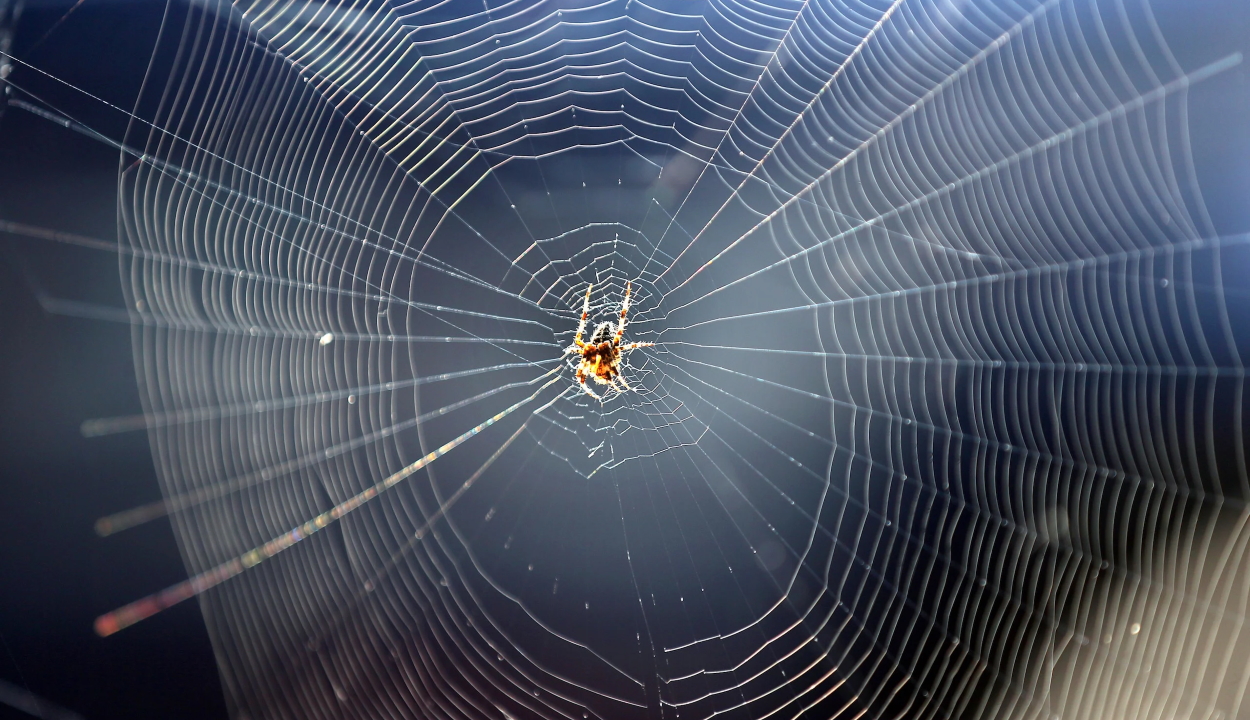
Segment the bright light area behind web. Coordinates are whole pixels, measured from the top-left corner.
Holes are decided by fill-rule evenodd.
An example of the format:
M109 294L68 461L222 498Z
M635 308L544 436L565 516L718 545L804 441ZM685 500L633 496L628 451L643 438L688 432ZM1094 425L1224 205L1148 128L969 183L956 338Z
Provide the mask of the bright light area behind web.
M1219 235L1207 215L1186 146L1188 90L1238 65L1240 55L1182 68L1141 2L622 2L586 6L433 2L392 6L259 3L175 12L125 145L143 154L122 176L123 271L164 503L109 520L110 529L169 512L193 579L101 621L108 632L199 594L233 704L248 716L622 717L1002 717L1237 713L1248 667L1235 588L1245 581L1244 333L1224 288L1226 264L1246 261L1245 237ZM577 384L568 354L587 285L594 284L588 330L615 318L628 282L634 290L625 341L655 344L629 352L621 369L630 389L594 400ZM1213 568L1191 579L1175 557Z

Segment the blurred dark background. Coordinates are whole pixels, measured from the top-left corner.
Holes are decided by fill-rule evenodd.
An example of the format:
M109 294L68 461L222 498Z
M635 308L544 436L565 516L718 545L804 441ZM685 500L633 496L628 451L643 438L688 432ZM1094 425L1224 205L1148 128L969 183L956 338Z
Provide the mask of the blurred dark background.
M95 616L186 577L168 522L151 523L107 539L96 537L91 526L100 516L158 499L159 493L145 434L132 432L88 440L78 432L83 420L140 413L128 325L108 319L110 309L122 308L116 255L8 233L0 236L0 681L88 718L224 718L226 711L212 653L197 604L189 602L105 640L93 635ZM11 105L0 115L0 220L116 241L116 174L123 159L117 148ZM165 4L159 2L27 0L12 30L11 54L124 109L131 107L144 74ZM1198 174L1217 226L1226 234L1248 229L1245 198L1250 187L1250 75L1245 64L1193 90L1191 124ZM1250 38L1250 17L1245 0L1159 0L1155 5L1165 34L1184 66L1192 69L1245 46ZM120 138L125 116L49 82L57 104L91 127ZM0 718L31 716L0 703Z
M0 232L0 334L7 339L0 352L0 680L87 718L225 718L226 712L212 652L196 603L173 608L159 623L144 624L103 640L91 630L94 617L186 577L168 522L155 522L109 538L97 538L92 525L99 516L160 498L146 435L140 431L86 439L78 431L84 419L141 413L128 325L121 322L47 312L40 302L66 300L90 306L84 314L122 307L116 254ZM10 105L0 118L0 220L78 234L110 242L116 241L116 180L120 153L116 148ZM12 55L121 107L130 108L145 72L164 3L86 0L75 7L72 2L26 2L13 30ZM118 136L121 114L49 84L40 87L84 123ZM32 716L0 703L0 718Z

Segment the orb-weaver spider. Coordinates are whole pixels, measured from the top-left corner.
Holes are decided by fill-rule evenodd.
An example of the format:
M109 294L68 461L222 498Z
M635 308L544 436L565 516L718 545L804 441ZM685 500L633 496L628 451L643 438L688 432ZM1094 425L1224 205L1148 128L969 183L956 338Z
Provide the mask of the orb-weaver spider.
M619 326L609 322L598 324L588 343L582 340L590 310L590 301L593 285L588 285L584 301L582 314L573 344L566 349L565 354L579 355L581 359L576 370L576 379L588 395L602 402L603 398L592 390L587 383L587 378L592 378L599 384L609 385L618 392L631 389L620 374L620 365L624 352L634 349L655 346L650 342L638 342L621 345L621 340L625 330L632 284L628 282L619 315Z

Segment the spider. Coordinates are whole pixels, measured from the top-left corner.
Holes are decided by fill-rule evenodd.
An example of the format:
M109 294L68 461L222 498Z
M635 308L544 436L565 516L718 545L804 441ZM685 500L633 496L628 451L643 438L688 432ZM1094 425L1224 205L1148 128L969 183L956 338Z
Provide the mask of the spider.
M599 384L609 385L618 392L630 389L620 372L620 363L624 352L638 348L655 346L650 342L638 342L621 345L621 340L625 330L632 284L628 282L621 306L619 324L615 326L610 322L604 322L598 325L588 342L583 342L582 338L589 315L592 284L587 287L581 318L573 344L566 349L565 354L579 355L581 359L577 367L576 378L588 395L602 402L603 398L592 390L587 383L587 378L592 378Z

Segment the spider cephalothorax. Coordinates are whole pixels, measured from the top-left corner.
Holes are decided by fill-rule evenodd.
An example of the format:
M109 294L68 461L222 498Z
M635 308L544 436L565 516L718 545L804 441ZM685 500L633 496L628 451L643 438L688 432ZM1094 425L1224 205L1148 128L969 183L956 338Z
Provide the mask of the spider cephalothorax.
M589 342L583 342L582 338L589 315L592 284L587 288L581 318L573 344L566 349L566 354L574 354L581 357L575 376L586 393L598 400L603 399L587 385L587 379L592 378L599 384L609 385L618 392L630 389L620 372L620 363L624 352L637 348L650 347L655 343L633 343L622 345L620 341L624 333L632 285L628 282L620 310L619 324L605 322L598 325L592 335Z

